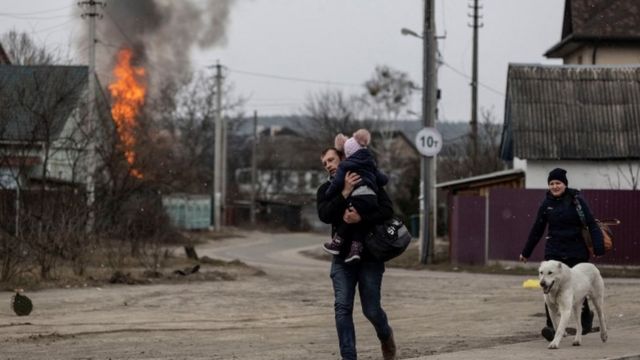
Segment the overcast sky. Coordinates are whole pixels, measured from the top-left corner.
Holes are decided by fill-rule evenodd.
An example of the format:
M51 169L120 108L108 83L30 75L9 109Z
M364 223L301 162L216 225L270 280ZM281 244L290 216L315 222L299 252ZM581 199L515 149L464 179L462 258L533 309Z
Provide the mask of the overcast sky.
M422 0L236 0L231 7L224 40L207 49L193 48L191 57L193 69L203 69L219 60L228 70L225 76L233 84L235 93L250 98L245 110L250 114L255 110L264 115L299 113L307 95L328 89L340 89L349 94L363 93L362 84L371 77L377 65L386 65L407 73L418 85L422 83L422 44L419 39L399 34L402 26L421 32L423 8ZM502 121L508 63L561 63L557 60L547 60L542 54L560 40L564 0L483 0L481 4L484 27L479 30L479 107L493 110L498 121ZM468 7L470 0L435 0L438 35L447 35L438 44L445 63L438 71L438 83L443 95L439 105L439 120L468 121L470 112L470 89L468 76L471 72L472 36ZM74 34L83 31L82 21L77 14L77 0L0 0L0 33L14 29L32 34L39 42L68 51L81 62L79 51L72 45ZM411 105L414 112L420 113L420 97L417 93ZM103 39L108 44L118 44L122 39ZM190 0L196 4L219 0Z

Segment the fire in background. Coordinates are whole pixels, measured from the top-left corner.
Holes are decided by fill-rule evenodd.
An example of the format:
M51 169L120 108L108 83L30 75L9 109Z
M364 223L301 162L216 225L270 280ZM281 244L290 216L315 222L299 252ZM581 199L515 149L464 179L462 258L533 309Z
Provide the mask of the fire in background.
M135 132L137 125L136 119L144 102L146 91L145 87L142 82L145 75L145 68L134 66L131 63L133 53L131 49L123 48L117 53L117 63L113 71L116 80L108 86L113 101L111 111L119 137L123 146L125 157L130 167L131 176L142 179L143 175L139 170L135 168L136 155L135 150L136 141Z

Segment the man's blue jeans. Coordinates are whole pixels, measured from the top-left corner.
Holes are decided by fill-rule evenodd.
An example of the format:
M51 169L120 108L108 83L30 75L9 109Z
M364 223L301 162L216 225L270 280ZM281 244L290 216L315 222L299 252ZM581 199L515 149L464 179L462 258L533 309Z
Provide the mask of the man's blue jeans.
M380 340L387 340L391 335L392 330L389 325L386 314L381 306L381 286L383 274L385 270L384 262L358 262L345 264L343 259L334 256L331 267L331 277L333 285L335 298L335 318L340 348L341 357L345 360L357 360L355 330L353 320L353 312L356 284L359 293L363 312L365 316L373 325Z

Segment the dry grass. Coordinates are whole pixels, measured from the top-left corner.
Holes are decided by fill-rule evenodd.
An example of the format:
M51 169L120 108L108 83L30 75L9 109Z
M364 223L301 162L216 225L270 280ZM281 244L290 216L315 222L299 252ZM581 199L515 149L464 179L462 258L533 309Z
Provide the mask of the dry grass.
M189 281L203 281L234 280L240 276L252 276L265 274L260 270L256 269L238 260L230 261L201 257L198 261L186 258L183 245L203 243L207 239L223 239L239 236L232 232L227 232L223 234L210 232L201 233L184 233L171 244L164 244L156 250L159 255L159 266L154 269L141 265L149 262L150 254L134 256L126 249L122 250L122 243L117 241L102 241L100 245L95 246L87 250L87 265L82 276L75 274L70 264L60 262L55 268L51 275L51 279L43 280L39 277L39 271L35 266L20 274L10 282L0 284L0 290L12 290L18 288L32 290L48 288L70 288L99 286L111 283L134 284L148 284L169 283ZM199 264L198 272L180 276L179 271L186 273ZM144 263L139 259L143 256L147 258Z

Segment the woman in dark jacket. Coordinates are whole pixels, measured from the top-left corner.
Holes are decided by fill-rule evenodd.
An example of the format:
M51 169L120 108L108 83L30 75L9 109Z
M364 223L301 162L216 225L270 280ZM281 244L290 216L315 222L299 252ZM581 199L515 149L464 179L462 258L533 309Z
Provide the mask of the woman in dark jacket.
M559 260L571 268L580 262L589 262L589 252L582 234L583 223L576 207L577 201L580 205L592 239L595 255L600 256L604 254L604 244L602 234L585 200L580 197L578 190L569 188L565 170L557 167L548 174L548 191L538 211L536 220L530 232L528 240L520 256L520 261L526 262L539 241L548 225L544 256L545 260ZM593 312L590 311L588 303L585 298L581 316L581 321L583 329L583 335L592 331ZM549 342L553 339L555 332L545 305L547 317L547 326L542 330L542 334Z

